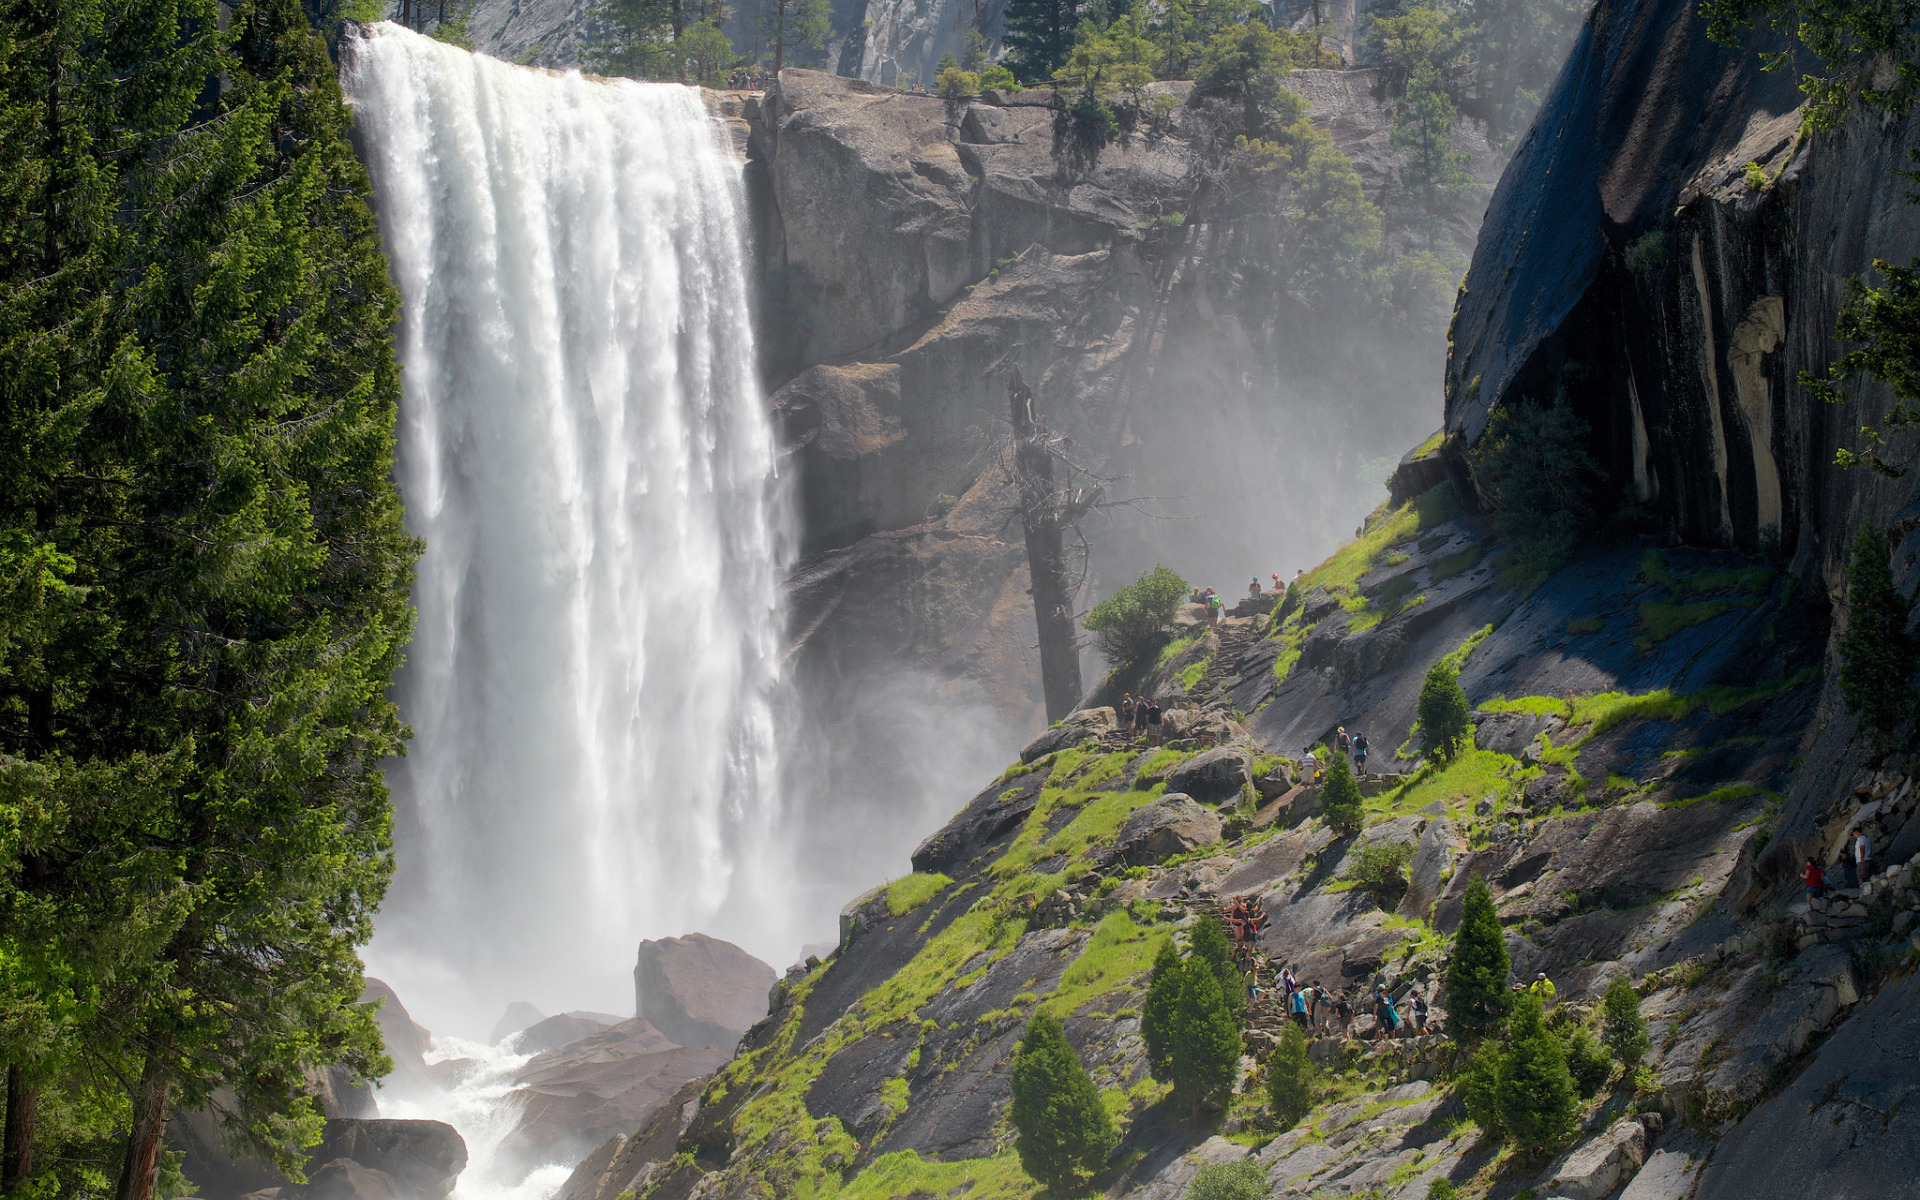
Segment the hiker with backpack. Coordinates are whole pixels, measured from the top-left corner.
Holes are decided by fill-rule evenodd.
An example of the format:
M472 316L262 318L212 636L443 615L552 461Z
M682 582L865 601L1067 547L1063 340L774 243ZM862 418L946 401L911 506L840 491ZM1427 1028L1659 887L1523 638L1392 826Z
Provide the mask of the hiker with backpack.
M1352 738L1352 751L1353 763L1356 775L1363 777L1366 773L1366 763L1368 755L1369 745L1368 739L1364 733L1355 733Z
M1161 744L1163 719L1162 710L1156 699L1148 701L1146 713L1147 730L1152 748L1159 748Z

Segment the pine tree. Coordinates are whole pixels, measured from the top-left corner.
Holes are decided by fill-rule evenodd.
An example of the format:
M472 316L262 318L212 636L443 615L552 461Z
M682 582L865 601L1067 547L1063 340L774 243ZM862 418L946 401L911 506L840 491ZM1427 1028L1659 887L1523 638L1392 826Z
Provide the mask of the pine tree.
M1022 83L1046 83L1065 61L1074 41L1075 32L1081 18L1082 0L1009 0L1005 11L1003 43L1007 48L1007 64Z
M1632 1073L1650 1048L1650 1039L1646 1023L1641 1013L1638 993L1625 974L1614 976L1606 991L1601 1006L1602 1017L1601 1040L1627 1071Z
M1236 1021L1242 1019L1246 1006L1245 985L1240 972L1233 960L1232 948L1222 922L1211 917L1203 917L1193 928L1190 937L1191 954L1195 961L1203 961L1209 966Z
M1173 1095L1196 1119L1203 1106L1221 1101L1230 1092L1237 1076L1240 1053L1240 1028L1223 996L1212 967L1200 958L1179 959L1169 947L1163 947L1152 974L1142 1020L1142 1033L1147 1049L1150 1070L1154 1079L1173 1085Z
M1871 523L1863 523L1857 533L1848 567L1845 606L1847 628L1840 645L1842 664L1839 680L1843 696L1874 744L1885 747L1914 710L1912 678L1916 663L1916 645L1905 629L1911 605L1893 585L1886 534Z
M1522 1149L1535 1152L1555 1147L1573 1128L1577 1107L1575 1088L1561 1040L1544 1024L1539 998L1524 995L1516 1006L1510 1024L1508 1045L1501 1059L1498 1090L1498 1105L1504 1130Z
M1310 1111L1315 1101L1318 1072L1308 1056L1308 1042L1305 1034L1296 1023L1288 1022L1269 1058L1267 1074L1267 1091L1270 1108L1282 1128L1291 1126Z
M1417 701L1417 717L1427 753L1440 761L1451 760L1471 736L1471 709L1459 683L1457 665L1443 657L1429 668Z
M1328 826L1339 838L1356 834L1365 825L1363 799L1345 755L1334 753L1328 755L1321 789L1322 812Z
M1012 1103L1008 1115L1018 1135L1015 1147L1025 1172L1054 1191L1066 1191L1096 1174L1117 1140L1095 1085L1070 1046L1058 1020L1042 1011L1031 1019L1011 1064Z
M1486 882L1476 873L1468 881L1461 918L1444 976L1446 1015L1455 1038L1470 1045L1499 1029L1512 1005L1512 995L1506 988L1511 961Z

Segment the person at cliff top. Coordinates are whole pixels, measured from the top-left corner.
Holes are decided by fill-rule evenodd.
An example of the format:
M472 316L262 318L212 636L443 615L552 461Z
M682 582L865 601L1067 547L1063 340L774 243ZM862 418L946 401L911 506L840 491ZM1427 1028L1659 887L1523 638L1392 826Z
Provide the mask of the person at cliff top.
M1806 894L1809 899L1821 899L1825 896L1824 873L1814 858L1808 857L1803 872Z
M1540 997L1544 1003L1549 1002L1555 997L1557 990L1554 984L1544 972L1540 972L1528 989L1529 993Z
M1355 768L1358 773L1364 775L1369 748L1368 740L1364 733L1355 733L1352 738L1352 755Z
M1282 591L1284 587L1277 573L1270 573L1270 578L1272 582L1272 590L1276 592Z
M1262 587L1256 575L1250 583L1249 597L1256 599L1262 595Z
M1855 827L1853 843L1853 854L1857 878L1860 883L1865 883L1871 874L1870 843L1864 828Z
M1152 746L1157 748L1161 745L1163 713L1156 699L1148 702L1146 719L1148 732Z

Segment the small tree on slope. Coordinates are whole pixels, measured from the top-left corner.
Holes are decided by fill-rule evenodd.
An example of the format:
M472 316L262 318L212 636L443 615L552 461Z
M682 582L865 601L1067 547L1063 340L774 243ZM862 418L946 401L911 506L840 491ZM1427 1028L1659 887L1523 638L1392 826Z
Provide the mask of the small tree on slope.
M1221 921L1209 916L1200 920L1193 928L1190 941L1192 961L1204 961L1212 972L1237 1023L1243 1017L1246 1006L1245 993L1239 970L1233 962L1232 949Z
M1361 794L1344 754L1333 753L1329 755L1321 788L1322 807L1325 820L1336 836L1345 837L1358 832L1364 826L1364 813Z
M1238 1070L1240 1045L1239 1026L1227 1004L1211 966L1199 957L1181 960L1168 945L1162 949L1154 967L1142 1019L1142 1033L1153 1079L1172 1084L1174 1098L1196 1117L1203 1106L1221 1099L1230 1092Z
M1432 664L1425 678L1417 703L1417 715L1427 753L1442 761L1451 760L1472 735L1471 711L1458 679L1457 667L1446 658Z
M1285 1026L1269 1060L1267 1080L1268 1101L1274 1116L1283 1128L1293 1125L1310 1111L1315 1099L1317 1070L1309 1058L1306 1035L1297 1024L1290 1022Z
M1631 982L1623 975L1616 975L1609 985L1603 999L1601 1040L1628 1072L1633 1071L1651 1046L1646 1023L1640 1011L1640 999Z
M1043 1012L1033 1016L1012 1062L1010 1119L1017 1132L1016 1150L1024 1170L1036 1180L1057 1191L1071 1189L1096 1173L1117 1141L1095 1085L1071 1048L1057 1019Z
M1536 1152L1552 1148L1573 1129L1577 1106L1575 1088L1561 1040L1544 1024L1539 998L1525 995L1516 1006L1511 1023L1509 1044L1500 1062L1497 1104L1507 1133L1521 1149Z
M1839 648L1843 660L1839 682L1848 707L1858 715L1862 726L1876 745L1885 748L1913 708L1911 681L1916 661L1916 647L1905 630L1910 605L1892 583L1886 534L1870 523L1863 523L1857 534L1848 566L1845 608L1847 627Z
M1455 936L1444 979L1447 1016L1455 1038L1470 1045L1496 1031L1508 1013L1513 999L1506 986L1510 959L1486 882L1477 874L1469 879L1459 928Z

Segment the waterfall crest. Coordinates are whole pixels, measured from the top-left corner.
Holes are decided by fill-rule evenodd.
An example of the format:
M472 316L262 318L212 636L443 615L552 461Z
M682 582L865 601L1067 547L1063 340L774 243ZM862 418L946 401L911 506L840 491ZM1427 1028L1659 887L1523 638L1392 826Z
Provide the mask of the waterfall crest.
M740 169L696 91L675 85L600 81L506 65L381 23L345 43L343 73L403 309L398 343L404 378L397 467L410 527L427 541L414 593L419 622L398 687L414 736L408 757L391 765L399 868L368 963L413 1003L479 1032L511 997L548 1007L632 1010L627 977L637 939L703 929L768 955L790 948L771 897L781 893L772 709L790 539L772 429L753 371Z

